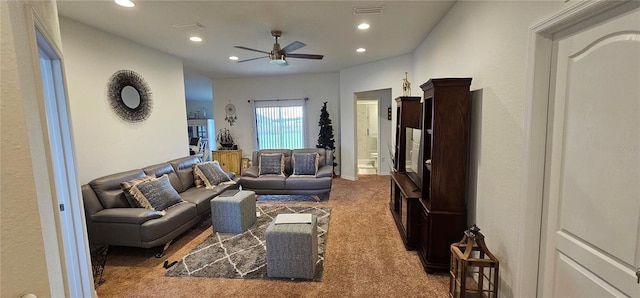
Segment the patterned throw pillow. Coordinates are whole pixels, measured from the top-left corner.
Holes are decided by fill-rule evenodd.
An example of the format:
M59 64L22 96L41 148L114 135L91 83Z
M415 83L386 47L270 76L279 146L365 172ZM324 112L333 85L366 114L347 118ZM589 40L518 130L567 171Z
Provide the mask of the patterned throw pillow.
M205 186L204 182L200 176L200 175L197 174L196 169L196 165L198 164L193 164L192 169L192 171L194 179L194 183L197 189Z
M175 189L173 188L167 175L164 175L159 178L149 181L136 184L131 188L131 192L135 200L139 203L141 207L153 210L160 211L163 216L166 212L165 210L183 201Z
M229 183L233 182L231 179L221 167L218 161L209 162L199 163L194 165L194 175L198 175L196 176L203 181L206 188L210 189L221 183ZM196 187L198 184L196 181Z
M283 154L279 153L266 153L259 156L259 175L277 175L284 176L284 159Z
M315 176L317 172L319 163L319 153L293 153L292 159L293 165L293 175L298 176Z
M150 176L146 176L121 183L121 188L127 200L131 206L131 207L138 208L142 207L138 202L138 201L134 199L133 195L131 193L131 188L137 184L144 182L150 181L156 179L155 175L148 175Z

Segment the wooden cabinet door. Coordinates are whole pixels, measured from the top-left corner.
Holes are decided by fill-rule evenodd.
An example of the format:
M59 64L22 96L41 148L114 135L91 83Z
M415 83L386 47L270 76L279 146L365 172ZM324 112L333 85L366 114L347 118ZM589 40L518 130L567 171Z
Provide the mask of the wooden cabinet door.
M420 259L424 267L428 258L429 240L429 220L428 215L425 209L421 205L418 211L417 209L416 216L416 249L419 255Z
M241 159L242 155L241 150L218 150L213 152L213 159L219 162L223 170L236 173L239 176L241 172Z

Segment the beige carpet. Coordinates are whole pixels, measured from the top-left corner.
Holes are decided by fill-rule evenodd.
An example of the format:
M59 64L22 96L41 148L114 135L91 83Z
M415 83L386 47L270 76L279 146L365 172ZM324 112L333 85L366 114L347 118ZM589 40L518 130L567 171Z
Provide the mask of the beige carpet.
M106 282L97 288L98 297L448 297L448 278L447 274L429 275L425 273L415 252L405 250L389 210L389 197L390 181L388 176L361 176L358 181L350 181L338 178L334 179L330 200L318 203L303 202L299 203L286 202L287 205L298 204L303 205L314 204L332 207L329 238L327 242L323 278L322 282L252 279L235 279L192 277L165 277L164 260L171 262L180 259L213 232L208 224L204 223L177 238L161 260L154 258L154 250L119 247L111 247L103 276Z

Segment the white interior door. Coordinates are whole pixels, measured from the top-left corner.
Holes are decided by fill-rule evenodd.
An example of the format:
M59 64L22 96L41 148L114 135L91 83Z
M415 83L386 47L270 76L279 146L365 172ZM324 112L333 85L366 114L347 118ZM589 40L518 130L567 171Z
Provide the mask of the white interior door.
M545 175L545 193L543 217L543 235L538 295L542 297L640 297L640 286L636 281L636 270L640 265L640 49L640 10L636 5L621 13L612 13L574 26L554 36Z

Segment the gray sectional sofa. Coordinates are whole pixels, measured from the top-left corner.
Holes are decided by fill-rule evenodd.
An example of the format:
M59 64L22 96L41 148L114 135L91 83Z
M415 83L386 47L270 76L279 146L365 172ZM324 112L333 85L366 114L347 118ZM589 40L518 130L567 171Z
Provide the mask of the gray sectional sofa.
M259 194L279 194L302 195L311 195L318 201L320 195L328 197L331 190L333 171L333 155L331 150L320 148L309 148L305 149L295 149L291 150L285 149L254 151L252 155L252 166L242 172L239 182L243 189L248 190L252 190ZM319 158L318 163L318 169L316 175L293 175L292 155L296 153L318 153ZM284 154L284 175L260 175L259 169L260 155L278 153Z
M199 222L210 213L210 200L225 190L232 188L238 188L238 184L226 185L218 185L213 189L195 188L192 166L201 161L199 157L189 156L138 169L114 174L95 179L82 186L82 191L89 241L92 244L128 246L147 248L156 247L164 245L163 251L174 238ZM130 205L121 188L121 183L153 174L158 177L166 174L172 186L185 202L175 205L168 209L164 215L161 212L143 208L135 208ZM227 173L232 179L237 180L234 173ZM156 256L162 256L162 252Z

